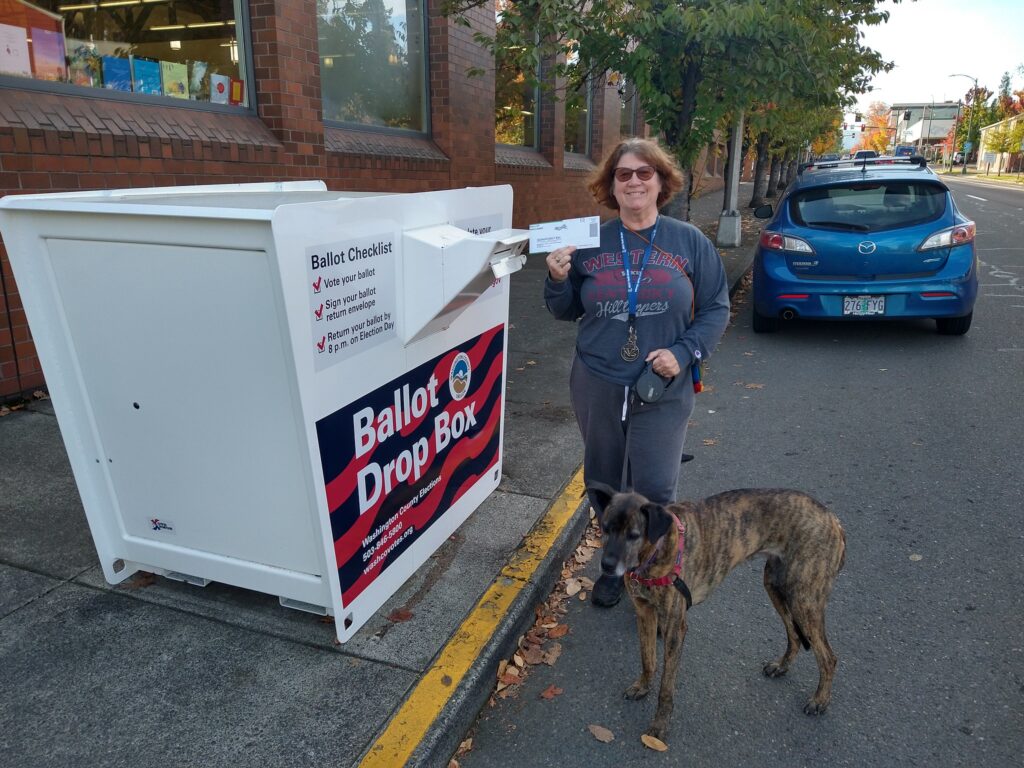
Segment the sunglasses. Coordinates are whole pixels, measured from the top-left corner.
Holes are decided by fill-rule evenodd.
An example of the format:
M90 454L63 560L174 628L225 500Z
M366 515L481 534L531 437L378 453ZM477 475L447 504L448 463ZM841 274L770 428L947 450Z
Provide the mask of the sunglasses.
M656 172L654 166L646 165L635 169L622 167L615 169L614 174L615 178L620 182L628 182L634 174L642 181L650 180Z

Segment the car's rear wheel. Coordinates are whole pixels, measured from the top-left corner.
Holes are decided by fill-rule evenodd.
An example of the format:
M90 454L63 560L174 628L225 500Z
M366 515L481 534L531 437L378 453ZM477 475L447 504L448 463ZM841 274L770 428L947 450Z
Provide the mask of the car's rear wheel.
M945 335L963 335L968 331L971 325L973 312L961 317L941 318L935 318L938 333Z
M752 328L755 333L769 333L776 332L779 327L779 318L775 317L762 315L754 307L752 319Z

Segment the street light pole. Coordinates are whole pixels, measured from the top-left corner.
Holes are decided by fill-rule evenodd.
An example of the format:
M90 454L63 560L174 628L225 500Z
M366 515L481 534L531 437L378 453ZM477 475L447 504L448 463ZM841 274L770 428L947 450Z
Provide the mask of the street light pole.
M973 131L974 117L977 110L978 86L976 77L970 75L957 73L949 76L960 76L965 77L973 81L973 85L971 111L968 127L967 137L964 143L970 143L971 135ZM967 163L969 154L969 150L965 148L964 153L964 162L962 170L962 175L967 174Z

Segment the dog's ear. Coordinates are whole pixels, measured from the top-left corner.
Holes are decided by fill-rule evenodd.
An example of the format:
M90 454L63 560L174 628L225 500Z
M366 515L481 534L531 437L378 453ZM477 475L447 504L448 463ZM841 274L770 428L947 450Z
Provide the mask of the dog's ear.
M645 516L647 521L646 536L649 542L655 542L667 534L672 525L672 517L668 511L662 505L652 502L647 502L641 509L641 513Z
M595 507L598 518L602 516L604 511L611 499L617 492L611 487L599 482L592 482L587 485L587 490L591 501Z

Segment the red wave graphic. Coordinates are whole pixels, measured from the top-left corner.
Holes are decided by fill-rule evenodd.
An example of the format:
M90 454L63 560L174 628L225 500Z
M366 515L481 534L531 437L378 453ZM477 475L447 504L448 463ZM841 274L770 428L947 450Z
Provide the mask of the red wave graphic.
M359 551L362 541L374 527L380 508L387 498L382 493L377 502L360 515L350 528L335 543L335 562L340 567ZM500 380L503 369L503 354L499 353L495 357L480 387L472 398L452 402L443 410L450 415L461 411L467 404L474 403L479 407L485 403ZM351 465L337 480L345 482L332 482L328 492L328 503L331 510L336 510L356 492L357 472L367 465L367 461L360 461L358 465ZM459 440L454 449L450 449L441 468L441 477L450 476L450 461L453 454L465 458L464 446L475 445L479 438L479 434L472 438ZM503 411L503 398L498 396L481 432L493 431L493 423L500 418ZM428 472L436 458L436 442L431 438L425 468ZM343 497L335 497L333 493L345 493Z
M441 477L451 477L455 467L467 460L478 456L494 436L499 427L501 408L494 408L492 417L478 436L459 444L459 449L445 458ZM418 505L408 511L406 515L412 514L406 523L417 531L416 537L433 518L447 487L447 483L438 483ZM370 585L389 563L386 558L368 572L362 574L342 596L343 604L349 604ZM452 505L465 494L468 490L493 469L499 458L499 453L496 449L493 461L481 471L464 479L452 499Z

